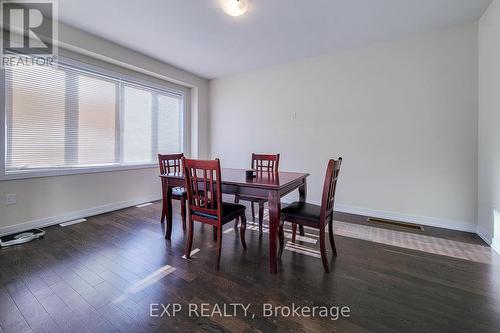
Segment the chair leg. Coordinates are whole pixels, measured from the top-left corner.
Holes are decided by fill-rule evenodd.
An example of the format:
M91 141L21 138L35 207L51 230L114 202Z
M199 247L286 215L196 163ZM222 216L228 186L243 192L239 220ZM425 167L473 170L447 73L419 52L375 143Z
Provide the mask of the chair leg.
M240 198L239 195L236 194L235 197L234 203L239 203ZM236 228L238 227L239 219L239 217L235 219L234 226Z
M259 217L258 215L259 221L259 232L261 236L263 232L263 224L264 206L264 202L259 202Z
M284 248L285 237L284 232L284 221L280 221L278 237L279 239L279 247L278 258L281 258Z
M242 245L244 249L247 249L246 241L245 239L246 223L247 225L246 216L244 212L241 216L240 233L240 237Z
M324 228L320 228L319 230L320 234L319 236L320 240L320 249L323 266L326 273L329 273L328 261L327 256L325 242L325 232Z
M167 206L166 197L167 195L165 186L163 178L161 182L162 184L162 206L161 217L160 222L163 223L166 217L166 204Z
M193 220L189 219L188 228L188 238L186 244L185 255L187 259L189 259L192 248L193 240L193 228L194 230Z
M186 229L186 200L187 199L183 198L181 200L181 214L183 230L185 233Z
M172 230L172 221L167 218L165 229L165 239L169 239L171 238Z
M217 250L216 266L216 270L219 270L221 253L222 241L222 226L218 226L220 227L214 227L215 229L213 230L217 229L217 245L216 252Z
M252 200L251 204L252 220L254 223L255 221L255 210L254 203Z
M217 239L217 231L218 229L215 225L213 228L213 240L216 241Z
M296 239L297 225L298 224L292 223L292 242L295 243Z
M332 250L334 256L337 256L337 252L334 239L333 230L333 218L331 218L329 222L329 235L330 243Z
M162 205L161 219L161 223L163 223L166 217L166 214L165 209L163 203Z

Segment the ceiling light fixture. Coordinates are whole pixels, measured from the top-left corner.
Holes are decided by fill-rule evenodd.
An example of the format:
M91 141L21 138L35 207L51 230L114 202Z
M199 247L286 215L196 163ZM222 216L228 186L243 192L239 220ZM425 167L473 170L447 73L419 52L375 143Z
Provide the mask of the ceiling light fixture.
M242 15L247 11L248 7L248 5L247 0L223 0L223 4L222 7L225 13L231 16L238 16Z

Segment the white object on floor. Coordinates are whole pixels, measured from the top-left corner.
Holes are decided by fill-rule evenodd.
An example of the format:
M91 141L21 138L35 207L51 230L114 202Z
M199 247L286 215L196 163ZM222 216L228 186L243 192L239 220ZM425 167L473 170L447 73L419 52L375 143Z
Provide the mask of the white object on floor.
M41 237L45 235L45 231L44 231L40 229L32 229L16 234L9 235L1 237L0 238L0 247L5 247L13 245L23 244L33 240Z
M152 205L152 203L150 202L146 203L145 203L138 205L136 205L137 208L141 208L146 207Z
M86 222L87 220L83 218L82 218L80 219L79 219L71 221L66 222L59 224L61 227L65 227L71 225L77 224L79 223Z

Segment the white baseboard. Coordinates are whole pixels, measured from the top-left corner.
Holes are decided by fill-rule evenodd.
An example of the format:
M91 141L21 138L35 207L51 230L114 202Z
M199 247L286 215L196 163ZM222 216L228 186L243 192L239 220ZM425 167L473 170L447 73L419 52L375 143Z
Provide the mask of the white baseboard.
M476 230L476 234L486 243L491 246L492 244L492 236L491 236L477 228Z
M335 211L353 214L362 215L405 222L423 225L461 231L476 233L476 224L467 222L458 221L442 219L430 217L416 216L400 213L376 210L351 206L339 204L335 204Z
M500 254L500 238L498 237L494 237L488 233L483 231L478 228L477 227L476 234L484 241L495 251L499 254Z
M39 228L53 225L101 214L113 211L138 205L143 203L160 200L162 195L147 196L149 197L138 198L126 201L109 204L82 210L70 212L60 215L26 222L14 225L4 227L0 227L0 236L11 234L35 228Z

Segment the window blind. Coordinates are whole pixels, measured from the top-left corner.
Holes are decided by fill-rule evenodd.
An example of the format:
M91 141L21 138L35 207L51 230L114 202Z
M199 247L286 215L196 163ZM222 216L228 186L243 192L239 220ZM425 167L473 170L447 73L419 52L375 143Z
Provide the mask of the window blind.
M73 66L61 65L57 66L12 66L5 69L6 133L7 138L6 147L5 169L7 173L11 172L44 169L80 168L100 166L151 164L156 162L156 155L160 153L179 152L183 150L183 95L137 83L81 69Z

